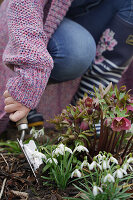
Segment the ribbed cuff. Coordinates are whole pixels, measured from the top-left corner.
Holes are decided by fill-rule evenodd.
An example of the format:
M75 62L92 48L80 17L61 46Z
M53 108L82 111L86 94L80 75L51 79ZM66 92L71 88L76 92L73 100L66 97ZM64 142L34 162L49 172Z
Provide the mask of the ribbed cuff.
M46 68L45 70L34 68L24 68L26 69L18 68L17 66L16 70L17 76L15 77L10 78L7 83L7 89L12 97L17 101L21 103L27 107L31 109L37 108L36 107L39 102L45 88L47 84L51 72L52 71Z
M66 14L73 0L68 0L58 1L58 4L57 1L53 0L51 6L51 7L45 20L44 29L45 33L46 32L48 40L49 42L49 38L50 40L52 34L54 33L57 28L57 27L61 22L63 19L63 18Z

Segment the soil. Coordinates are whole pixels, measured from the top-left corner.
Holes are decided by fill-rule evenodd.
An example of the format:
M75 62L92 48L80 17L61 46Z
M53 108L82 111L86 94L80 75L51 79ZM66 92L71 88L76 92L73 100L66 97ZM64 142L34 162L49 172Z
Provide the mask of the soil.
M18 154L10 154L5 151L0 151L0 199L5 200L15 200L19 199L24 200L28 199L29 200L61 200L63 196L64 197L71 197L77 194L77 193L76 189L72 186L68 187L65 191L60 191L56 188L43 186L43 180L40 176L38 171L37 176L39 180L39 184L37 184L36 180L23 154L24 153ZM3 140L3 141L10 140L15 140L20 137L20 135L17 130L16 127L9 123L7 130L2 134ZM47 131L46 129L46 137L53 138L57 137L56 136L56 131L52 129L48 129Z

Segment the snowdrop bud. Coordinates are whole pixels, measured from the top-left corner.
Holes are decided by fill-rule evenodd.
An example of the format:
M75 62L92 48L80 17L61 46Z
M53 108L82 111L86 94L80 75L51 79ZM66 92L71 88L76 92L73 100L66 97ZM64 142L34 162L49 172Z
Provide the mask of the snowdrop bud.
M93 161L89 166L89 170L93 170L96 166L97 165L96 161Z
M102 193L103 192L102 188L101 188L97 186L93 186L93 195L96 196L98 196L96 195L100 192L99 191Z
M87 148L81 145L80 145L76 147L73 152L78 151L78 152L85 151L88 153L89 152Z
M77 169L76 169L72 172L71 177L71 178L75 177L79 177L80 179L81 175L81 172Z
M107 168L107 161L103 160L102 166L104 167L102 168L106 170Z
M104 178L103 183L104 181L104 183L108 181L109 182L115 182L115 181L114 177L110 174L107 174Z

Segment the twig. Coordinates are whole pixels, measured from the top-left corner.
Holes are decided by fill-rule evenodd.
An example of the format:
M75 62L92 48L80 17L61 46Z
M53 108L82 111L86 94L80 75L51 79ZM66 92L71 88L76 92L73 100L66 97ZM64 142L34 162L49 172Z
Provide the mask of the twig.
M123 130L122 133L119 145L116 151L117 154L121 148L121 147L124 137L125 132Z
M2 197L4 190L7 178L5 178L3 182L2 187L0 193L0 199L2 199Z
M27 200L29 196L28 193L24 192L17 191L11 190L12 193L17 196L22 198L26 198L24 199Z
M117 132L113 131L113 135L112 135L109 147L108 151L111 152L114 139L115 139L116 133Z
M8 168L8 172L9 170L9 165L6 160L4 156L2 155L4 154L0 154L3 159L5 162Z
M126 152L127 151L130 144L130 141L131 143L133 139L133 135L129 140L126 146L124 151L121 156L123 158L125 156Z

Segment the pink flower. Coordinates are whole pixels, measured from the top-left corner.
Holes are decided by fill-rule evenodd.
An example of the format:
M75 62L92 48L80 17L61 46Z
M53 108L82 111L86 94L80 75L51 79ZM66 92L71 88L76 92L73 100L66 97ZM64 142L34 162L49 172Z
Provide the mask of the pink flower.
M128 112L129 111L133 111L133 106L129 105L127 105L126 108L127 110L127 114Z
M127 118L123 117L115 117L113 120L111 127L113 131L114 131L129 130L131 127L131 123Z
M82 121L80 127L80 129L84 131L88 129L89 127L88 126L88 122L84 121Z
M92 107L93 100L89 97L88 96L85 100L85 106L88 107Z

